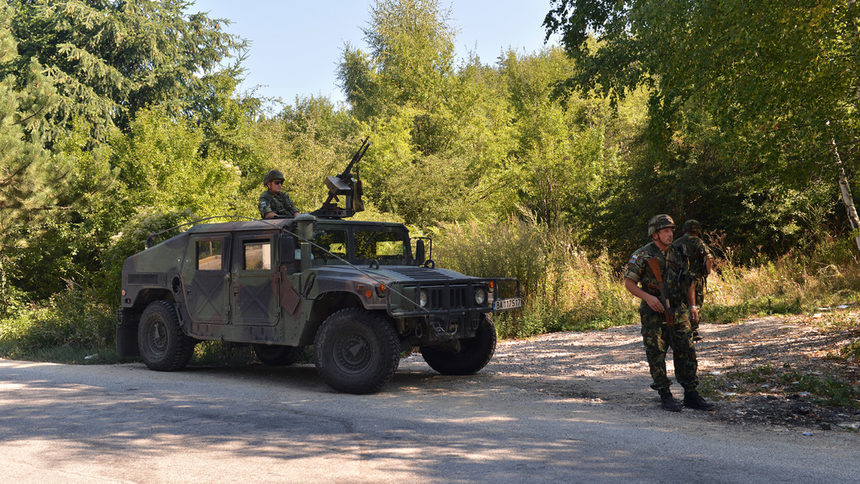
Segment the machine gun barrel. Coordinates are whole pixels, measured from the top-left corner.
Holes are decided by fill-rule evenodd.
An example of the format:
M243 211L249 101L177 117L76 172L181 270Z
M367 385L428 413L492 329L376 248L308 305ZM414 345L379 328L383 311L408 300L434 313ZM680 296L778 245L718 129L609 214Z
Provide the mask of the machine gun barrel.
M362 144L353 156L351 160L343 172L339 176L340 178L344 178L350 175L352 169L363 157L370 145L368 136L362 142Z
M363 157L370 145L368 136L362 142L362 144L356 152L342 173L336 176L327 176L326 183L329 189L329 195L324 204L332 202L338 195L345 194L349 194L352 190L351 181L352 183L352 171L355 166Z
M316 216L326 218L343 218L351 216L364 209L361 201L362 191L362 185L358 177L357 163L362 159L370 145L369 137L366 137L345 168L339 175L326 177L324 181L330 193L320 209L311 213ZM347 199L345 208L338 207L337 200L340 195L344 195Z

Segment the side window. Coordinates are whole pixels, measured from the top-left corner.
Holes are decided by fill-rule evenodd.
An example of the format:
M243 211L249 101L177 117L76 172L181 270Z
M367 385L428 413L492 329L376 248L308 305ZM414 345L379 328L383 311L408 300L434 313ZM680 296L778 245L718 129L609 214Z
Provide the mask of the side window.
M196 242L197 256L197 270L206 271L218 271L222 270L222 239L214 240L199 240Z
M244 259L243 266L243 270L270 270L272 267L272 257L271 242L267 240L265 241L245 241L243 244Z

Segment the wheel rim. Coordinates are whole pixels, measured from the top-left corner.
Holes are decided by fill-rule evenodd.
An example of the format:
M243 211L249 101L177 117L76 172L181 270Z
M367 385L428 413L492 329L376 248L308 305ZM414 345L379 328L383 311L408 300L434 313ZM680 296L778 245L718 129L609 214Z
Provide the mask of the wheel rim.
M165 324L159 320L155 320L151 324L147 332L147 344L152 354L162 354L167 351L168 342L167 329Z
M360 334L349 334L339 338L334 349L335 362L340 369L346 372L353 373L357 373L367 368L370 363L373 356L372 346L366 337Z

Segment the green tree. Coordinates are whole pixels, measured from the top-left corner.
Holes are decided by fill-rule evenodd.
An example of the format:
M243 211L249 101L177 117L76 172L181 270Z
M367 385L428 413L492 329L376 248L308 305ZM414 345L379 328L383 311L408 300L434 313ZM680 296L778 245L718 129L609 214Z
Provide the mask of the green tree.
M34 59L16 72L27 80L20 84L12 66L20 62L17 52L17 44L9 28L9 6L0 4L0 145L4 147L0 153L0 303L4 308L0 313L6 313L6 306L14 306L12 299L21 296L15 286L16 281L28 275L21 265L21 251L30 246L29 231L55 215L56 191L52 189L65 177L67 168L42 147L42 130L45 113L55 105L57 97L51 80L42 75L42 68Z
M190 121L169 116L162 107L140 111L130 127L131 136L117 138L115 164L120 169L121 180L125 183L130 209L136 211L145 208L167 213L180 208L189 210L200 216L209 216L230 213L237 208L235 195L238 191L240 172L231 162L218 158L204 158L199 151L204 139L203 135Z
M29 81L23 88L16 87L16 77L10 73L9 66L18 60L15 41L5 23L0 25L0 144L3 148L0 158L0 210L4 214L0 220L0 232L7 233L11 227L34 210L42 210L53 205L51 194L45 187L45 177L42 173L48 172L50 155L42 147L39 126L40 122L56 100L54 88L50 80L41 75L41 68L37 62L28 63L25 73ZM9 9L3 5L2 10Z
M164 105L171 113L188 112L193 93L210 89L211 77L199 75L219 69L222 62L244 48L245 42L223 31L224 21L210 19L203 13L185 14L193 2L182 0L139 0L123 1L101 0L11 0L11 29L18 42L20 56L13 67L19 86L28 79L23 74L34 59L42 66L44 74L57 86L59 101L52 107L48 120L55 135L69 127L70 123L85 121L90 127L95 141L107 140L113 126L127 127L139 109L156 104Z
M453 71L455 33L448 24L449 12L442 10L436 0L377 0L371 10L371 19L368 27L363 30L370 52L366 54L347 45L344 54L344 60L339 69L339 77L347 98L359 119L365 120L369 115L380 114L396 105L413 104L429 110L436 106L448 86L447 81Z
M648 197L661 199L655 205L673 207L683 215L702 213L708 225L725 227L734 243L749 242L780 252L794 246L835 218L832 181L835 175L826 124L829 120L850 173L856 171L860 131L857 114L860 50L860 4L846 0L798 3L770 1L750 3L715 1L635 2L556 0L544 23L548 33L560 33L566 50L576 60L576 72L567 85L599 88L619 99L628 90L643 84L653 88L650 104L649 148L632 184L639 190L668 194ZM698 209L709 200L725 202ZM810 207L830 207L826 210L803 211ZM819 189L829 183L830 191ZM588 40L592 32L597 42Z

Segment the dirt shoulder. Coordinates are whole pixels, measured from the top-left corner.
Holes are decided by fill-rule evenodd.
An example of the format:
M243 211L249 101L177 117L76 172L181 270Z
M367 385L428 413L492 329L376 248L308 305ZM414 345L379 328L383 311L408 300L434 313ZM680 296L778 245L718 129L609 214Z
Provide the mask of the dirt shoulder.
M703 340L697 343L701 391L718 406L708 417L743 425L749 423L828 430L860 430L860 361L832 358L838 349L858 339L860 332L856 327L847 329L824 328L808 317L793 316L752 319L735 324L703 324L701 330ZM499 341L495 358L485 370L515 386L533 391L638 409L656 407L659 403L656 393L649 388L650 378L641 340L639 324L600 331L555 333L524 340ZM672 388L677 397L683 393L676 383ZM670 378L674 375L672 361L667 361Z

